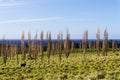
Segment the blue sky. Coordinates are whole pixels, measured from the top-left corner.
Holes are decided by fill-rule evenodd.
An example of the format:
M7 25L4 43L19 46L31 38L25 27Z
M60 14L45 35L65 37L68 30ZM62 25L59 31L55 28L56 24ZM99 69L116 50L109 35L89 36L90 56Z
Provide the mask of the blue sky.
M65 38L66 31L68 28L71 35L71 38L77 39L81 39L82 37L83 31L87 29L89 34L89 39L91 39L95 38L97 29L100 28L101 38L103 38L103 32L106 27L107 27L109 35L109 38L120 38L120 1L118 0L0 0L0 40L4 34L6 39L17 39L21 38L21 34L24 30L25 34L25 38L27 38L28 31L29 32L31 32L32 38L35 36L36 32L40 35L41 29L44 33L44 37L48 31L52 33L52 38L56 38L58 32L63 32Z

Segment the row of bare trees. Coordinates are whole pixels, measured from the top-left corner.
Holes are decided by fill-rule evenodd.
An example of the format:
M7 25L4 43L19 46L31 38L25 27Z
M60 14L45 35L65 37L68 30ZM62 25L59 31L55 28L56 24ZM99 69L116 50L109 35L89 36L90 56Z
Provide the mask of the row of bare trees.
M85 30L83 35L82 44L83 53L84 61L86 61L87 45L88 45L88 32L89 31ZM99 27L96 34L96 40L93 44L93 46L90 42L89 47L94 46L94 50L96 47L96 52L99 58L100 54L100 32ZM106 56L107 56L108 46L108 33L106 28L104 31L104 37L102 47L103 55ZM113 45L113 49L114 51L114 46L115 44L113 41L112 47Z
M16 58L17 64L19 63L18 56L18 44L16 43L12 43L12 42L8 44L4 38L3 37L3 41L1 47L1 54L0 55L2 56L4 64L6 65L7 60L9 57L10 60L14 58L15 60Z
M41 57L41 61L43 64L44 60L44 58L45 52L44 54L45 48L43 39L44 35L42 30L39 37L40 37L40 43L38 43L38 36L37 32L34 38L34 40L31 40L31 35L29 31L28 36L28 48L25 44L25 39L24 32L22 33L21 40L21 45L22 46L18 47L18 44L12 43L10 44L6 43L5 39L3 37L3 42L1 48L1 55L3 59L3 61L6 65L6 61L9 56L10 58L16 56L17 63L19 63L19 60L18 53L22 53L22 59L24 63L26 59L26 55L28 52L28 59L32 60L33 58L36 62L36 60L38 57L39 56ZM63 35L62 33L58 33L57 40L58 38L57 42L53 41L51 38L51 32L48 32L46 37L47 43L46 51L47 53L48 63L50 63L50 59L51 53L53 56L56 52L57 53L59 57L59 60L61 63L62 59L62 53L64 52L66 57L66 61L68 62L68 58L70 54L71 53L75 54L75 43L74 41L70 41L70 34L68 30L66 34L66 38L67 39L63 40ZM83 34L82 43L80 43L80 48L82 48L84 61L86 61L87 52L88 46L89 48L94 47L95 51L96 49L96 55L97 53L98 57L100 56L100 52L101 50L102 49L104 57L105 56L107 56L108 46L108 33L106 28L104 31L104 37L102 45L102 47L101 49L100 39L100 30L98 29L96 33L96 41L93 43L89 43L88 40L88 32L86 29ZM117 46L115 45L117 45L116 41L112 41L112 48L113 52L115 52L115 48L117 48Z

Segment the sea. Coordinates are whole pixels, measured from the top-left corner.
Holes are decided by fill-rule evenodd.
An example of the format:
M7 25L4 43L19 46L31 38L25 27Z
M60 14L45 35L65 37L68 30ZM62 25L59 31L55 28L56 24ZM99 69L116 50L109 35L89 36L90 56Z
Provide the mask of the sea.
M21 43L21 40L19 39L9 39L5 40L6 42L6 43L10 44L8 43L12 43L16 44L17 43L20 47ZM74 41L74 43L78 44L82 42L82 39L72 39L69 41ZM120 39L110 39L107 41L110 43L114 40L119 44L120 44ZM43 40L43 45L46 46L47 45L47 41L45 40ZM97 40L96 39L89 39L88 42L92 42ZM24 40L25 45L28 45L28 40ZM57 39L53 39L50 41L57 42ZM0 44L4 43L3 42L3 40L0 40ZM103 42L103 39L100 39L100 42ZM38 44L40 43L40 40L37 40ZM63 39L62 41L64 42L66 40ZM32 43L34 40L31 40Z

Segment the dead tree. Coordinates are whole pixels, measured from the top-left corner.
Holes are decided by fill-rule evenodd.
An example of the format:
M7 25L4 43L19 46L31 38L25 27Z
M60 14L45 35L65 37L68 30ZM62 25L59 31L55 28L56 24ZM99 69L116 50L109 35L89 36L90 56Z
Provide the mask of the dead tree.
M1 52L3 60L4 65L6 65L7 59L7 48L6 44L7 44L3 36L2 48L1 46Z
M100 56L100 31L99 28L96 34L96 43L97 55Z
M43 47L43 31L41 31L40 38L40 47L41 59L42 64L43 62L44 54L43 50L44 52Z
M75 44L72 40L71 47L71 51L74 55L75 51Z
M52 41L52 53L53 57L55 53L55 43L56 42Z
M38 55L38 45L37 36L37 32L34 38L34 53L35 63Z
M22 56L22 60L25 61L25 57L26 57L25 53L25 49L24 38L24 33L23 31L21 38L21 46Z
M88 35L88 31L86 30L83 35L82 43L83 53L84 61L86 61L86 57L87 47Z
M17 64L19 64L18 55L18 45L17 42L14 46L16 56Z
M51 33L47 33L47 51L48 63L50 63L50 59L51 51Z
M58 46L58 51L60 63L61 63L62 57L62 33L59 33L58 36L58 44L57 42Z
M107 29L104 30L104 34L103 47L103 55L106 56L107 56L108 43L108 34Z
M88 44L90 50L92 47L92 42L89 42L89 46Z
M28 36L28 47L29 59L31 59L31 35L29 31Z
M35 55L34 51L35 52L34 42L35 41L31 42L31 60L34 59Z
M115 47L116 43L114 39L112 42L112 51L114 54L115 51L115 49L116 45Z
M68 31L67 30L66 39L64 43L64 48L66 56L66 59L68 63L68 58L70 54L70 35Z

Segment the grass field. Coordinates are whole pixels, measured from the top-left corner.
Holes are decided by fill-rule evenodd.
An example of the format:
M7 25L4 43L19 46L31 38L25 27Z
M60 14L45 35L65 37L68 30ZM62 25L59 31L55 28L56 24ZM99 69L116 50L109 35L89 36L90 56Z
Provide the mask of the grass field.
M88 51L87 54L87 60L85 61L83 61L83 53L76 50L77 52L73 54L71 52L69 58L68 57L68 62L66 62L66 59L64 53L63 53L62 57L62 61L60 64L59 59L57 54L53 55L55 56L51 55L50 62L48 64L47 57L45 54L44 60L44 63L41 63L40 55L39 55L37 60L27 60L27 57L26 60L26 65L25 67L21 67L22 60L21 59L21 55L19 55L19 64L17 64L16 59L15 57L10 60L8 57L6 67L3 63L2 58L0 58L0 80L120 80L120 55L119 57L120 52L117 52L113 53L110 51L108 52L108 56L106 57L102 56L102 55L98 58L96 54L96 52L92 52ZM46 54L46 51L43 53Z

